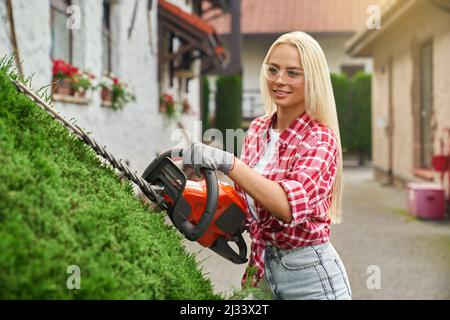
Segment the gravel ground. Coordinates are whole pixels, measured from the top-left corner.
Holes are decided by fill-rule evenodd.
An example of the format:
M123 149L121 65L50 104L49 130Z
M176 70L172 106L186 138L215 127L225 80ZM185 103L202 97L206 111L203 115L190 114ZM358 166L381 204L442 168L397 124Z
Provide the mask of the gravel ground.
M344 215L343 224L332 226L331 240L344 262L349 277L354 299L450 299L450 219L438 222L417 220L406 212L406 193L405 189L383 186L373 180L372 168L346 168L344 172L345 185L344 192ZM216 292L228 295L240 287L240 281L246 265L235 265L195 243L186 240L185 245L188 250L197 254L197 258L205 275L211 279ZM376 274L380 274L379 283L373 281ZM249 246L250 241L246 232L246 239Z

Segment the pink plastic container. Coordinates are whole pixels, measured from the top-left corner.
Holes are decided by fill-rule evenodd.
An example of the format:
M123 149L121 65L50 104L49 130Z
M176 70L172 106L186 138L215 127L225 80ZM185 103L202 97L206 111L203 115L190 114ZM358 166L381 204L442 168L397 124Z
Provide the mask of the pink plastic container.
M428 219L444 219L445 215L445 191L443 187L437 184L423 183L410 183L407 185L408 193L408 208L409 212L418 217Z

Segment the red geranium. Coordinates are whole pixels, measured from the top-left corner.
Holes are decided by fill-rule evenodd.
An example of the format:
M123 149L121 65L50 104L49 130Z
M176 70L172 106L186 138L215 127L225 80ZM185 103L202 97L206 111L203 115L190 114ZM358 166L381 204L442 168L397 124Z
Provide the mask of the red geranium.
M55 76L61 79L74 77L75 75L79 75L79 69L64 61L59 59L55 59L54 61L53 59L53 76Z
M170 118L176 118L177 115L176 104L172 95L165 93L160 96L160 111L165 114Z
M164 94L163 97L164 97L164 101L169 104L172 104L173 102L173 98L172 96L168 94Z
M112 78L114 85L118 86L119 84L120 86L120 82L118 78L114 77L112 77Z

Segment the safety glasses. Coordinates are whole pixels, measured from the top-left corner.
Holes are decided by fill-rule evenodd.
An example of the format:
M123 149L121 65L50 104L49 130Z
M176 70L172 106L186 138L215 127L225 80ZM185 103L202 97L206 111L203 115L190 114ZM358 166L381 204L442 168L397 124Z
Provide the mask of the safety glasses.
M269 64L264 64L263 67L264 76L269 80L272 81L276 81L280 75L281 76L287 84L297 84L301 82L305 73L302 70L298 69L288 69L283 71L281 70L277 67L273 65Z

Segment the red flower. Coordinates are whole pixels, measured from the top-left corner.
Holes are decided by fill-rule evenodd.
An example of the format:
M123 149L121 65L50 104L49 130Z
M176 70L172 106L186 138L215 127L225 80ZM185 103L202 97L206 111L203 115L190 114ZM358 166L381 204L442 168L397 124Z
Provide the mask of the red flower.
M54 76L65 77L72 77L79 74L79 69L59 59L55 59L57 60L53 60L53 74Z
M164 94L164 101L169 104L173 103L173 98L172 96L168 94Z
M53 75L56 75L61 72L61 68L63 67L64 62L61 60L53 60Z

